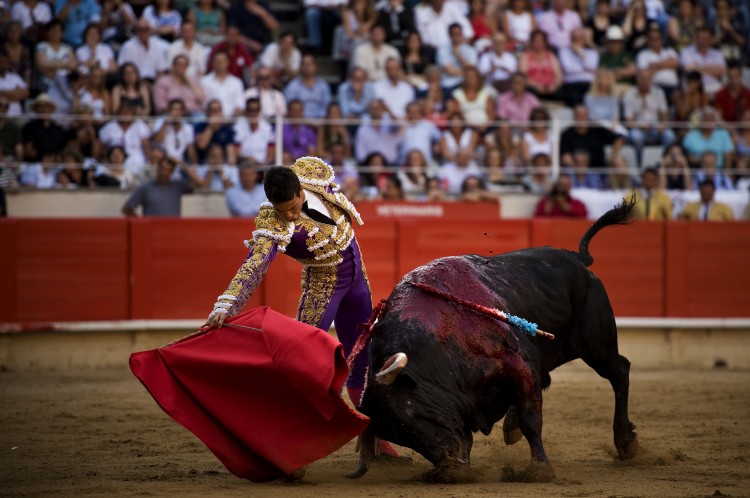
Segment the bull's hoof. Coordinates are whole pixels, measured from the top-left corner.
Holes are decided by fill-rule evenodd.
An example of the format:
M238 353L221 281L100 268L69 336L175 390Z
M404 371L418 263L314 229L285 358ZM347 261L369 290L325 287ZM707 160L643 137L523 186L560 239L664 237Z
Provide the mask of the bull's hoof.
M637 454L639 447L637 435L633 433L632 436L629 437L616 442L616 446L618 453L619 458L622 460L630 460Z
M519 482L534 483L551 482L555 480L555 473L554 469L551 465L537 462L532 462L525 469L519 470L509 465L504 468L500 479L504 482Z
M509 446L515 444L523 438L523 435L519 427L519 424L516 406L511 406L507 411L503 423L503 433L504 443Z
M435 484L463 484L472 483L477 481L477 472L468 465L461 465L457 466L437 467L419 476L419 480L426 483Z

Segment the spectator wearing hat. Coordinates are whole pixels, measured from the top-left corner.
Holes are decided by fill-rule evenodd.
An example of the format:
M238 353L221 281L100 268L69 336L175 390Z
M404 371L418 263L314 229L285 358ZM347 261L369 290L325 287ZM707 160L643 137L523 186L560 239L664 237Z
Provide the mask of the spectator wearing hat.
M631 86L635 81L636 67L634 57L625 47L625 38L624 33L621 27L614 25L608 28L607 32L605 49L600 58L599 63L602 68L613 70L617 85L622 85ZM618 94L622 94L621 90Z
M568 8L568 2L565 0L551 0L550 9L543 12L538 18L538 28L542 31L547 34L549 44L553 47L559 50L570 46L571 42L571 36L574 30L582 27L582 22L578 13Z
M638 71L648 71L652 72L652 83L660 87L665 93L668 102L671 102L673 92L679 88L679 77L677 71L680 64L679 54L672 48L665 48L663 45L663 36L658 26L650 26L647 35L647 47L638 53L636 60L636 66Z
M701 199L687 204L679 217L682 219L696 221L730 221L734 220L734 215L729 205L715 201L715 197L716 187L713 180L709 179L704 179L699 186L699 190Z
M575 28L571 34L570 46L560 48L560 63L563 74L563 85L561 89L562 96L567 105L571 107L580 104L591 86L596 71L600 64L600 59L597 51L586 47L585 32L584 28Z
M52 115L56 109L56 105L47 94L41 94L31 103L31 109L37 116L23 126L22 131L24 154L24 160L37 163L48 152L54 154L61 152L65 145L65 130L53 120Z
M23 102L29 95L28 87L20 75L10 71L10 61L6 46L0 46L0 94L7 99L8 108L2 113L10 117L20 116L22 113L22 106Z
M712 38L710 29L706 27L702 27L696 30L693 44L683 49L680 54L682 70L687 73L695 71L701 74L704 88L711 99L721 88L721 81L726 71L726 63L723 54L718 50L711 47Z
M144 216L166 216L179 217L181 213L181 200L183 195L192 191L193 186L200 184L200 179L194 171L183 163L178 163L174 158L164 157L159 160L156 170L156 178L138 187L128 199L122 209L122 213L126 216L136 216L136 208L141 207ZM175 168L179 168L188 178L172 179Z

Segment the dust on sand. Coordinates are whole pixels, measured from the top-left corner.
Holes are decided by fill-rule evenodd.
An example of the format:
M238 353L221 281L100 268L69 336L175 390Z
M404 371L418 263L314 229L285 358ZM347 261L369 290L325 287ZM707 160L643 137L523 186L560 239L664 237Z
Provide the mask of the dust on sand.
M613 393L608 383L582 365L570 365L553 372L553 386L545 393L543 434L546 450L557 474L553 482L541 484L502 481L508 468L523 469L529 462L529 449L525 439L510 447L503 446L501 426L488 437L476 435L472 456L472 480L462 484L431 484L419 479L432 468L423 458L407 449L402 452L415 460L409 465L374 465L363 479L352 481L342 476L358 465L353 443L310 466L303 482L256 484L233 477L196 438L165 415L127 369L68 373L1 372L0 381L0 496L86 495L114 496L310 496L348 497L361 496L469 496L502 495L522 498L544 496L579 497L698 497L715 496L750 497L750 371L633 371L631 375L631 419L638 427L640 452L632 462L617 461L612 435Z

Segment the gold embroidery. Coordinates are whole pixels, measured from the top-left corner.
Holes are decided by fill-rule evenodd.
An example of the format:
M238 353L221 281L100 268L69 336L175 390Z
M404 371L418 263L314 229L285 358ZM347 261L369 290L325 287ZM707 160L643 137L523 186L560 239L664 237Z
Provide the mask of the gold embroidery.
M229 316L233 316L240 312L261 281L276 253L274 246L275 242L266 238L260 238L250 247L250 252L225 291L224 295L234 296L237 300L220 299L219 302L225 302L233 304L228 311Z
M338 270L337 266L318 267L316 266L305 266L302 273L302 282L301 280L302 294L299 303L297 314L297 320L317 327L320 323L333 295L337 285L338 278L337 274Z

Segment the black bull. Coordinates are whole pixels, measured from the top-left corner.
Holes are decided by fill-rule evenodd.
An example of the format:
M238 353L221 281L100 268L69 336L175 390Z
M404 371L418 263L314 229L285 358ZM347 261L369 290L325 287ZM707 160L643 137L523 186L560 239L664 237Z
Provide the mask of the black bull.
M512 443L525 436L530 446L532 467L549 476L553 476L542 442L542 390L550 385L549 371L579 357L610 383L615 393L614 440L620 458L631 458L637 450L636 434L628 416L629 361L618 353L617 333L614 315L602 282L587 268L593 261L588 251L588 242L604 226L628 223L633 204L620 204L597 220L581 239L578 253L546 247L527 249L491 257L472 255L442 258L413 270L394 288L373 331L370 347L368 383L359 409L372 418L370 427L360 438L360 466L350 477L363 476L374 454L374 436L414 449L439 468L458 468L469 463L473 431L489 434L494 424L504 417L505 443ZM516 328L466 306L416 287L411 283L423 283L465 300L506 311L538 324L539 329L554 333L554 340L529 335Z

